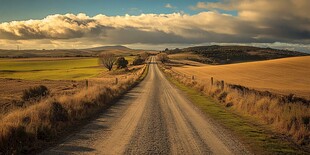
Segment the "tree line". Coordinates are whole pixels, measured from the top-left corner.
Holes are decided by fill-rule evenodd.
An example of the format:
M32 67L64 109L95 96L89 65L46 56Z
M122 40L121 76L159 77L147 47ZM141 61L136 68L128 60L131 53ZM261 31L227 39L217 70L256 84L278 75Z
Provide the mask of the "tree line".
M107 52L99 55L99 61L102 66L106 68L110 71L112 70L114 65L116 65L116 68L119 69L127 68L128 66L128 60L126 60L126 58L122 56L118 57L115 54L111 53L107 53ZM132 65L141 65L145 62L149 55L149 53L145 52L141 54L138 54L134 59Z

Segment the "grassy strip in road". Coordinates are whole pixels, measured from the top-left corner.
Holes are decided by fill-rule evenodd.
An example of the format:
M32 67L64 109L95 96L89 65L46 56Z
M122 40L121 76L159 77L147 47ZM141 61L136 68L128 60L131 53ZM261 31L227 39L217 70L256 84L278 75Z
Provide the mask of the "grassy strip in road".
M234 134L247 146L256 154L306 154L306 153L295 147L284 138L271 132L268 128L263 126L264 125L259 125L258 121L247 117L238 115L221 105L211 98L192 88L188 87L181 83L171 77L167 76L169 80L187 95L192 102L198 107L206 114L218 122Z
M146 64L146 67L142 74L139 78L139 80L138 78L139 82L143 80L146 76L148 74L149 68L149 64Z

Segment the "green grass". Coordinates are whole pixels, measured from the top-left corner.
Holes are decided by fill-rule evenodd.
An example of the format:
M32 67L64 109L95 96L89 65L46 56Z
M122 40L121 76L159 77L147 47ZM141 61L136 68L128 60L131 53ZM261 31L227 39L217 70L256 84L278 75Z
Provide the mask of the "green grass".
M75 59L67 59L63 60L59 59L51 60L32 60L30 61L26 59L19 60L17 59L0 59L0 78L15 78L33 80L51 79L52 80L79 80L87 78L95 77L101 72L106 70L98 66L98 58L77 58Z
M247 146L256 154L306 154L306 153L293 147L291 143L286 140L281 139L281 137L274 134L266 127L262 125L258 125L258 123L252 123L257 121L251 118L247 118L236 114L232 111L225 107L221 105L211 98L204 95L193 88L190 88L170 77L167 78L181 90L186 93L190 100L198 107L208 116L219 122L226 128L234 134Z
M126 56L125 59L128 60L128 65L132 63L134 61L135 57L136 56Z
M38 80L48 79L53 80L80 80L95 77L100 73L107 71L105 68L99 66L98 62L98 58L74 58L72 59L58 59L44 60L34 59L36 60L30 59L0 59L0 78L13 78L17 79ZM134 56L128 56L124 58L129 61L129 65L134 60Z

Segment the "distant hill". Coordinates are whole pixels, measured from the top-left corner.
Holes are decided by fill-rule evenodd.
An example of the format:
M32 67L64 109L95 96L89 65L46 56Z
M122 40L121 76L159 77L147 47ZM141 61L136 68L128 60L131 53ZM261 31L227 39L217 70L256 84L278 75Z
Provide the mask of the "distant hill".
M133 54L134 55L137 53L141 52L143 50L133 50L127 47L118 45L119 46L102 46L93 48L83 49L61 49L41 50L8 50L0 49L0 58L20 58L41 57L94 57L98 56L99 53L104 52L112 52L116 54L117 55L129 55Z
M103 46L91 48L85 49L84 50L98 51L105 50L131 50L131 49L125 46L118 45L116 46Z
M306 56L310 54L299 52L286 50L282 50L269 48L264 48L249 46L223 46L213 45L211 46L202 46L190 47L182 49L177 49L166 51L167 52L171 54L178 53L192 53L200 55L200 58L193 58L189 57L188 60L192 60L208 64L224 64L244 62L275 59L280 58L299 56Z

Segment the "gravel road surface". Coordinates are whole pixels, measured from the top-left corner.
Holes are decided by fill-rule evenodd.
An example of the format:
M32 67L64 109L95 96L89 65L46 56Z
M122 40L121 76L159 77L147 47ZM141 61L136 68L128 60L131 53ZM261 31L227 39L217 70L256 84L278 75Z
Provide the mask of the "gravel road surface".
M250 154L241 143L219 125L207 117L188 100L181 91L174 87L165 77L156 64L154 56L152 56L148 74L142 82L138 86L131 90L111 108L101 114L98 118L82 128L79 131L64 139L62 143L44 151L40 154L105 154L109 155L120 154L201 154L217 154L221 155L230 154Z

